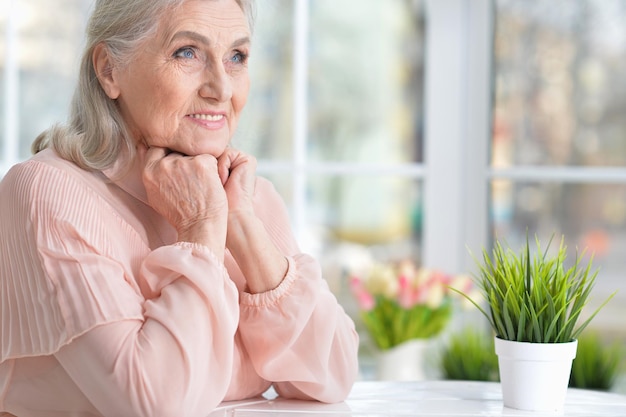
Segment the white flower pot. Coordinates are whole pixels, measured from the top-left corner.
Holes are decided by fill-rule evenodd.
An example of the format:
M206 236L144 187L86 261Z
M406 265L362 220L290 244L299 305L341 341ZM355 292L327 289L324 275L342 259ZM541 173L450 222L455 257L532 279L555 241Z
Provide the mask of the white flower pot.
M500 376L504 406L521 410L555 412L561 411L564 405L573 361L576 355L577 344L576 340L566 343L535 343L508 341L495 337L495 351L498 356Z
M413 339L386 350L379 351L377 355L377 378L380 380L393 380L397 381L420 380L426 379L425 370L426 361L425 357L430 344L430 339Z

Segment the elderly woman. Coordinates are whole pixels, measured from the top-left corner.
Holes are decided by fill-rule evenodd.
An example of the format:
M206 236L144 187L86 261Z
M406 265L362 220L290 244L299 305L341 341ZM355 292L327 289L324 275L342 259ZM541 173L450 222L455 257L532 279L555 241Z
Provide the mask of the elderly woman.
M34 142L35 157L12 168L0 185L0 415L31 416L205 416L222 401L259 396L271 386L284 397L334 402L344 400L356 376L358 339L353 324L329 290L315 261L299 251L291 232L283 202L269 182L255 176L255 159L229 146L249 90L247 59L251 45L251 0L98 0L88 26L88 39L68 125L51 128Z

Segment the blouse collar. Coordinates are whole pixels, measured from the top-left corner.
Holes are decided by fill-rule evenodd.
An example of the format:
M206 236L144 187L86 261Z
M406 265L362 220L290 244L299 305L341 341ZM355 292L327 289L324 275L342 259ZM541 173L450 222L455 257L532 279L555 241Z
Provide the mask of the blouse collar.
M112 167L102 171L107 178L126 192L147 205L149 205L146 190L142 178L142 168L140 162L136 156L129 161L126 150L124 150Z

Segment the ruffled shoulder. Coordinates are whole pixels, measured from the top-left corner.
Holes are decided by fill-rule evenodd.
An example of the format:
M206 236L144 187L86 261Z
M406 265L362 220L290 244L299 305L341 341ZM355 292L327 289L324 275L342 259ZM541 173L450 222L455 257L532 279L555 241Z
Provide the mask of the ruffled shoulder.
M56 160L49 163L44 158L55 159L51 154L16 165L10 170L0 184L0 362L12 358L52 354L76 337L101 324L126 319L143 319L141 292L132 284L133 261L123 262L130 245L142 245L140 237L135 238L120 218L115 216L111 207L99 195L98 178L95 174L80 170L68 162Z

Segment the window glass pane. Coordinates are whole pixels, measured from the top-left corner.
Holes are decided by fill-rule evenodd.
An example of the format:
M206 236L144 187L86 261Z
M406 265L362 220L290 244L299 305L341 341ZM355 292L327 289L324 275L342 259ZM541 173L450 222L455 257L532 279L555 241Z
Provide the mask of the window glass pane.
M401 0L316 0L310 2L309 113L309 152L312 159L359 162L402 162L421 161L424 29L422 2Z
M491 207L494 220L492 233L494 237L503 238L514 249L521 248L525 240L527 229L530 239L537 235L546 245L553 233L557 239L550 247L555 250L558 246L560 237L565 236L570 262L574 261L577 247L580 253L586 248L586 260L594 253L593 266L600 270L592 295L593 301L586 311L589 313L614 290L619 289L619 299L612 300L605 310L591 324L596 327L608 327L612 330L623 330L622 318L624 314L623 298L626 293L626 287L624 255L626 251L626 185L604 184L519 183L504 181L493 181L492 186L493 198Z
M238 130L233 141L234 145L254 155L259 159L290 159L293 151L293 13L294 0L274 0L264 2L257 7L257 17L249 64L251 87L249 98L243 113Z
M3 174L1 164L7 162L8 155L4 155L5 150L6 130L5 132L6 127L5 122L6 114L5 85L6 69L4 65L3 55L0 55L0 180ZM4 38L0 35L0 50L2 47L2 42ZM1 26L0 30L2 30ZM1 50L0 54L2 54Z
M421 236L422 182L417 180L392 176L362 175L336 177L319 175L310 180L309 194L310 200L308 211L310 229L306 231L308 235L317 237L320 253L318 257L321 261L325 276L331 287L345 305L350 305L352 300L347 290L346 272L361 268L374 260L384 262L410 258L419 263Z
M51 2L47 0L29 0L15 2L18 22L18 55L20 84L18 92L20 121L19 126L20 150L20 159L30 156L30 145L36 136L51 125L66 120L69 103L74 89L79 63L79 55L83 44L85 24L90 0L62 0Z
M626 90L626 2L619 0L590 0L586 1L554 0L549 1L497 0L495 47L495 95L493 161L494 166L534 165L626 166L626 119L623 115Z
M5 96L6 92L7 54L7 36L10 7L2 7L0 10L0 164L7 161L8 156L4 154L5 150L6 132L6 100ZM0 166L0 179L3 174L2 169Z
M286 175L283 173L263 173L258 175L263 177L270 181L282 198L286 206L290 216L292 216L292 208L291 203L293 200L293 184L291 175Z

